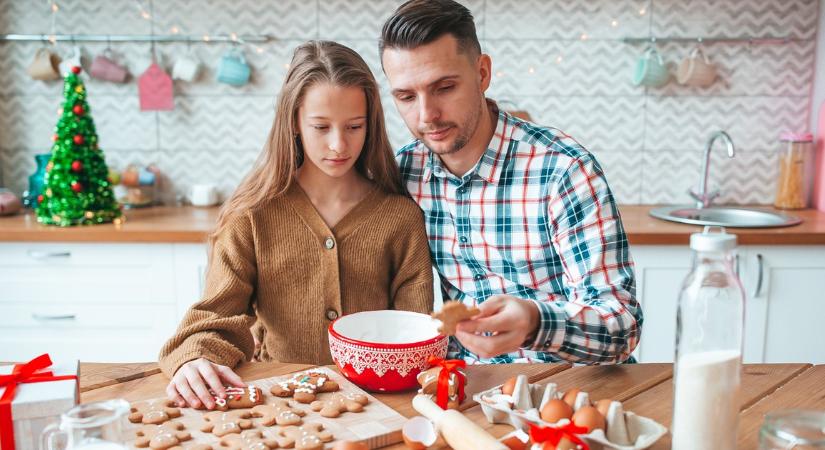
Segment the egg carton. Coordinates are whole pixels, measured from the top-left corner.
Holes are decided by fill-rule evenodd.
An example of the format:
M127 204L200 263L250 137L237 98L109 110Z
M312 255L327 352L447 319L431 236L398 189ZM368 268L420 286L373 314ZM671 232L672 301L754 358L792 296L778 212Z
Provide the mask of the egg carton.
M562 426L569 422L567 418L553 424L542 420L539 411L550 399L561 399L564 393L560 391L555 383L542 384L530 384L526 375L518 375L512 395L503 394L500 386L474 394L473 399L480 404L483 412L488 421L495 424L509 424L518 430L529 432L529 424L542 426ZM593 450L605 449L626 450L641 450L649 447L667 433L668 429L656 421L624 410L621 402L612 401L606 413L607 434L600 428L582 436ZM587 392L579 392L576 397L573 408L575 412L584 406L592 405Z

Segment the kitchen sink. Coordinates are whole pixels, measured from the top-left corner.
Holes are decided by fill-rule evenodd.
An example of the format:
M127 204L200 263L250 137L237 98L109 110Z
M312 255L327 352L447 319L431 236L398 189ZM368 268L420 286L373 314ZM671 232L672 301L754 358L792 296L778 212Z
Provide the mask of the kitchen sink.
M802 219L794 216L756 209L736 207L713 206L706 208L697 208L690 206L669 206L656 208L650 211L650 215L659 219L687 224L721 226L739 228L763 228L792 226L801 223Z

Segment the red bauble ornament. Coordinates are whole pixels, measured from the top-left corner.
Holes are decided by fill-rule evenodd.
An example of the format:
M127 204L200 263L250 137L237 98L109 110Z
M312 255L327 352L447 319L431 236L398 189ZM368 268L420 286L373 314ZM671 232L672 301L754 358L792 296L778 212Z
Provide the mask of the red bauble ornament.
M53 134L52 139L52 141L56 142L58 139L59 138L57 134Z
M83 167L83 165L80 161L76 160L72 162L71 166L71 170L74 172L78 172L82 171Z
M73 108L73 113L76 115L83 115L85 111L82 105L75 105Z
M39 196L38 194L37 201L38 203L42 203L42 202L44 198L44 197L41 193Z
M78 145L82 145L85 141L84 137L82 135L78 134L73 137L73 142Z
M77 183L76 181L71 183L71 188L75 193L79 193L83 190L83 186L78 182Z
M79 74L81 71L82 70L81 67L77 66L73 66L71 69L71 71L75 74Z

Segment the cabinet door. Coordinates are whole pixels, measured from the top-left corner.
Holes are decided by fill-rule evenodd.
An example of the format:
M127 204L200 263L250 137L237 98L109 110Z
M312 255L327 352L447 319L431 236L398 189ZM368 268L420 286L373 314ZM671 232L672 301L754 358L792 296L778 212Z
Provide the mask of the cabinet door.
M802 362L820 364L825 363L825 326L822 321L825 316L825 246L765 246L748 248L748 272L746 286L748 293L748 321L746 325L746 349L751 348L761 353L765 363L779 363Z
M641 304L644 316L641 341L634 354L640 362L672 362L674 358L675 334L677 301L682 282L690 270L692 258L691 252L688 246L635 246L630 249L635 263L637 290L637 297Z
M177 304L177 321L179 322L189 307L201 299L205 285L205 279L207 267L207 249L206 244L174 244L175 285Z

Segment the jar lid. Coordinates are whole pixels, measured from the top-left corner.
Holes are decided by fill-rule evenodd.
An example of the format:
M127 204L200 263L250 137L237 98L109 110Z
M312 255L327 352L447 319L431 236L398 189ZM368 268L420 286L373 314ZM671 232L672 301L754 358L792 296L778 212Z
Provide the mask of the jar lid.
M813 137L811 133L803 133L785 132L781 134L780 139L781 141L798 142L813 142Z
M703 232L691 234L690 241L690 248L695 251L704 252L710 252L729 251L735 249L737 245L737 239L736 235L726 233L725 227L705 226ZM715 227L720 232L711 232Z

